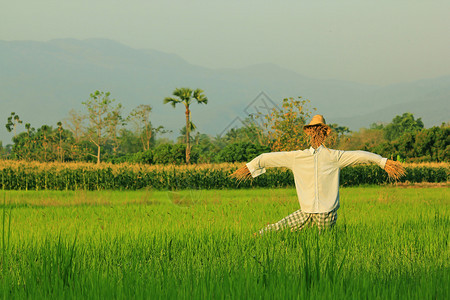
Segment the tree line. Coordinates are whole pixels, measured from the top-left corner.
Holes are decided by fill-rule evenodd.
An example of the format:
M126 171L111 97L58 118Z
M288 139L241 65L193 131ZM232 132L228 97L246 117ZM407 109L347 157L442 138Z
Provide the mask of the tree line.
M398 160L412 162L446 162L450 161L450 123L443 123L439 126L435 126L430 128L425 129L421 118L415 119L414 115L410 113L404 113L393 118L391 122L387 124L373 124L367 129L362 129L357 132L353 132L345 136L339 145L342 149L355 149L357 148L377 153L383 156L392 158Z
M280 108L274 108L266 114L249 115L238 128L233 128L221 136L211 136L198 131L191 118L191 104L208 104L208 99L202 89L176 88L170 96L161 100L165 104L169 104L176 108L178 104L184 107L184 117L186 124L179 132L179 136L175 142L163 136L170 131L161 126L154 126L151 121L152 106L143 104L133 109L128 116L123 116L123 105L110 97L110 92L94 91L83 104L85 109L83 113L71 109L68 117L54 126L44 125L37 129L26 123L13 111L7 120L6 129L13 134L12 144L3 147L0 143L0 153L2 158L18 160L49 162L107 162L118 163L125 162L155 164L174 164L236 162L248 161L261 153L272 151L290 151L308 147L308 140L302 129L315 110L309 101L300 97L284 99ZM388 124L373 124L369 127L352 132L346 127L331 123L332 133L326 143L327 147L345 150L364 150L374 152L393 159L405 161L434 161L438 162L450 160L450 128L449 123L425 129L421 118L416 119L410 112L396 117Z

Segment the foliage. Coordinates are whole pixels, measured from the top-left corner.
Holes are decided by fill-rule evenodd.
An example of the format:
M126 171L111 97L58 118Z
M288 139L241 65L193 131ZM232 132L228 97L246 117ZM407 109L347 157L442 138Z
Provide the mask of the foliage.
M222 137L222 141L226 144L229 144L241 142L248 142L257 145L267 145L268 139L267 133L264 130L264 124L262 124L264 116L260 115L258 116L250 115L242 121L242 126L238 128L232 128Z
M122 107L119 103L115 107L109 93L95 91L88 101L84 102L87 112L71 110L68 117L64 122L58 122L56 126L44 125L37 129L22 121L14 111L9 115L6 125L8 131L15 132L18 125L25 123L25 131L13 134L13 145L5 145L1 153L0 157L19 160L47 162L55 161L64 162L98 162L101 156L102 161L116 163L124 162L153 164L158 163L171 163L178 164L188 161L194 163L217 163L231 161L249 161L260 152L297 150L306 148L310 145L303 131L303 126L311 115L308 107L309 101L291 98L284 99L281 109L274 108L268 115L251 115L242 121L242 127L232 128L220 136L213 137L195 130L192 122L189 118L189 147L184 145L185 152L189 149L189 156L179 157L179 151L183 146L162 146L156 150L161 144L174 144L170 139L160 137L167 132L162 125L154 128L150 120L151 105L140 105L133 109L126 119L122 119ZM432 161L441 162L450 161L450 123L424 130L421 118L416 119L411 113L406 113L395 117L390 124L372 124L369 129L363 128L356 132L350 132L347 127L331 123L332 132L324 145L330 148L346 150L363 150L377 153L385 157L410 162ZM178 98L166 97L165 102L174 105L185 102L189 105L198 98L201 104L208 102L201 90L184 89L175 89ZM179 144L185 144L187 131L185 127L180 130Z
M341 126L335 123L331 124L328 125L331 129L331 135L326 142L327 143L329 147L334 147L338 145L341 141L341 139L345 138L345 135L351 132L348 127L344 126Z
M309 100L302 100L299 96L298 99L288 98L283 99L282 107L281 109L273 108L271 112L264 116L259 115L258 117L262 119L263 126L267 133L268 140L267 143L271 147L272 151L292 151L306 148L308 144L308 140L303 131L303 126L305 125L311 114L307 107L310 102Z
M179 131L179 135L176 140L177 140L177 143L185 143L186 141L186 126L183 126ZM192 144L196 141L194 141L195 137L194 138L191 134L195 132L197 128L195 124L191 122L190 123L189 122L190 126L189 132L190 132L189 136L189 140L190 144Z
M340 138L339 149L346 150L359 150L370 151L379 145L385 142L383 130L373 129L366 129L362 128L359 132L353 132L349 135L345 135Z
M88 113L86 118L89 123L86 133L89 140L91 142L97 147L97 155L89 154L96 157L98 164L101 160L101 149L106 143L108 139L112 139L114 152L117 150L118 145L118 141L117 137L118 133L118 127L121 123L122 119L121 114L122 106L120 103L113 107L115 99L110 99L110 92L105 92L96 91L90 94L90 98L83 103L86 107Z
M372 148L374 152L387 157L394 157L399 156L408 159L408 161L450 161L450 127L433 127L428 129L424 129L414 134L408 132L402 135L399 139L390 142L386 141Z
M14 138L16 135L16 129L18 125L18 124L22 124L23 122L20 118L15 112L11 112L11 114L8 118L7 120L7 124L5 125L8 132L14 132Z
M127 118L127 122L132 123L134 128L134 134L139 137L142 147L142 151L148 151L154 145L155 141L155 133L167 133L163 126L159 126L154 128L150 120L150 112L152 111L152 107L149 105L145 105L141 104L131 111Z
M85 127L83 123L86 119L86 115L83 114L73 109L69 110L69 116L64 122L66 127L70 131L73 138L72 143L70 143L70 150L71 160L76 161L85 161L87 156L90 151L89 147L84 139L85 135Z
M25 124L26 131L19 134L15 137L13 139L14 144L12 149L14 158L28 160L33 160L43 162L56 161L60 162L72 160L71 145L73 142L73 137L70 131L63 128L60 122L55 130L52 126L44 125L37 129L31 127L29 123Z
M390 124L385 125L372 125L370 129L362 129L358 132L354 132L349 135L342 136L338 147L343 150L363 150L377 153L381 155L392 159L399 158L417 162L424 161L434 161L439 162L450 161L450 126L443 124L440 127L436 126L426 129L422 128L423 124L420 118L415 121L413 115L406 113L401 116L396 116ZM395 135L395 139L391 140L387 139L386 136L393 138ZM396 133L392 133L395 129Z
M257 145L247 142L238 142L234 143L228 145L219 152L217 159L217 161L224 162L246 162L250 161L257 156L263 153L270 152L270 146L263 146Z
M180 164L186 162L185 159L186 158L185 153L186 145L180 144L161 144L155 148L152 152L153 152L153 163L158 164Z
M405 113L401 116L395 116L391 123L387 125L383 128L385 134L385 138L389 141L395 140L404 134L408 133L412 134L424 128L424 125L421 118L415 119L412 113Z
M121 104L114 105L114 99L110 99L110 93L97 91L90 95L90 99L85 102L86 113L70 110L68 118L63 122L58 122L56 128L48 125L43 125L37 130L28 123L24 124L26 131L14 136L12 140L14 144L7 147L7 153L2 155L12 159L46 162L55 161L63 162L78 161L86 162L99 161L100 155L103 161L120 163L125 161L151 163L152 159L139 153L149 151L156 143L155 135L167 133L162 126L156 128L152 127L149 117L151 107L147 105L140 105L132 111L126 121L132 123L134 131L125 128L125 122L121 114L122 108ZM12 113L5 126L14 132L14 126L22 122L16 114Z
M194 145L192 151L192 156L196 158L196 163L205 163L218 162L217 157L220 150L220 147L217 142L205 134L201 134L197 132L196 137L192 140Z

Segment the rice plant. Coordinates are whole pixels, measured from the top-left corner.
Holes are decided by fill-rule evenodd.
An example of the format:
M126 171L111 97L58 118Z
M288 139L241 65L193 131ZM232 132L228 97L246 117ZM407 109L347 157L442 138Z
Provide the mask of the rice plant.
M450 196L447 188L400 188L385 186L341 188L341 206L336 227L331 230L319 232L317 228L307 228L300 232L278 232L256 237L252 234L269 222L275 222L299 207L294 189L212 190L160 191L3 191L2 248L0 294L4 299L43 298L68 299L129 298L224 299L286 298L307 299L387 298L392 299L445 299L449 297L450 275L449 269Z

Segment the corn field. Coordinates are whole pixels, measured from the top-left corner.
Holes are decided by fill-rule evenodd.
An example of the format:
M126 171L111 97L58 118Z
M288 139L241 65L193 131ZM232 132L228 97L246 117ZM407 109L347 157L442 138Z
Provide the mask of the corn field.
M133 190L146 189L169 190L192 189L214 189L264 187L272 188L283 187L290 187L294 185L293 176L291 172L285 169L269 169L265 175L246 182L237 182L228 176L242 164L227 163L221 164L204 164L184 166L166 165L118 164L60 163L45 163L13 161L0 161L1 188L5 190ZM387 175L382 169L374 165L362 165L343 169L340 182L342 186L352 186L364 184L382 184L389 183ZM406 165L407 175L400 181L405 182L449 182L449 164L419 164L417 165Z

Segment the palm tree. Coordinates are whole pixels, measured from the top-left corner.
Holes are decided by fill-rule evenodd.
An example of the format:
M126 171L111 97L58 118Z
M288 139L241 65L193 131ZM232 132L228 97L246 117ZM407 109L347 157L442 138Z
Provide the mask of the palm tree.
M203 94L203 90L199 89L193 90L189 88L177 88L173 91L172 95L178 98L170 97L166 97L164 100L164 104L170 103L175 109L177 103L181 103L185 105L186 127L186 163L189 164L190 162L190 130L191 126L190 115L190 110L189 108L192 101L195 100L200 104L207 104L209 99Z

